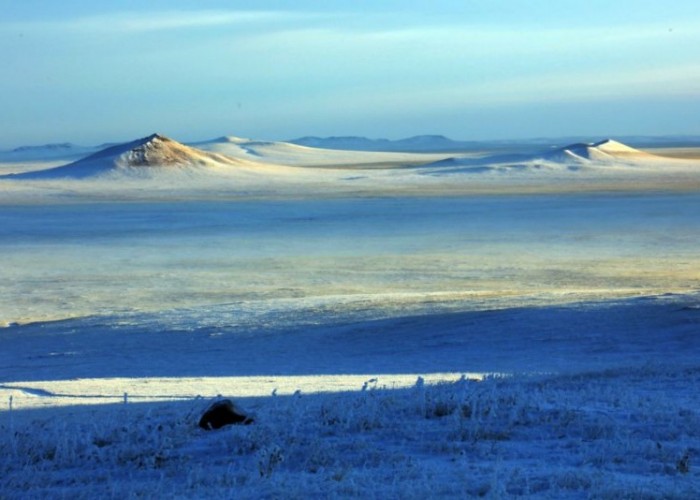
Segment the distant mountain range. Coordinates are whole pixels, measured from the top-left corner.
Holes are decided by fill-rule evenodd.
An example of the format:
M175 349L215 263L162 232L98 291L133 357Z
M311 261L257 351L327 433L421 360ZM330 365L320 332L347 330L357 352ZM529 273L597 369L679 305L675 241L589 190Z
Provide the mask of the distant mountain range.
M47 161L55 159L78 159L107 146L104 145L92 147L81 146L65 142L67 143L55 143L40 145L29 145L17 147L11 150L5 151L0 151L0 160L14 162L43 161Z
M36 146L24 146L18 147L12 150L12 152L19 153L29 152L38 150L42 151L59 151L63 152L67 150L70 150L76 147L75 145L65 142L67 143L58 143L48 144Z

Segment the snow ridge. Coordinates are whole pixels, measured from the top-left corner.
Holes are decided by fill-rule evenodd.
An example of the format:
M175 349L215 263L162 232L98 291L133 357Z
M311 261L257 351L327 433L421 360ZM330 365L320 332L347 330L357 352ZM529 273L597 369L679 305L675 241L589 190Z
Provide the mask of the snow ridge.
M371 139L366 137L356 136L321 137L309 136L292 139L286 142L309 147L326 149L368 151L409 152L419 152L436 151L457 150L475 145L468 141L456 141L441 135L419 135L398 140L391 140L383 138L377 139Z

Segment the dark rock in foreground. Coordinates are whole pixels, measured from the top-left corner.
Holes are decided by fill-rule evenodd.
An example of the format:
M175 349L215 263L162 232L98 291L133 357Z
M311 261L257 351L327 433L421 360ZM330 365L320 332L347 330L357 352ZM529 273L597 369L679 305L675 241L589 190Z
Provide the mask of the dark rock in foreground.
M232 401L228 399L224 399L215 402L204 412L198 424L202 429L209 430L219 429L224 426L237 424L250 425L254 420L250 417L246 416L236 409Z

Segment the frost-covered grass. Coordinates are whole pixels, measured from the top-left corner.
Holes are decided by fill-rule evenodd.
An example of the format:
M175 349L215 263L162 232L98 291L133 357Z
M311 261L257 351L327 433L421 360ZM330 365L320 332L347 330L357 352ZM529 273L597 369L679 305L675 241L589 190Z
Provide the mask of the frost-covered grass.
M233 426L209 432L197 428L197 420L209 401L198 399L182 402L3 411L0 415L0 498L65 497L75 498L118 497L308 498L313 497L411 498L484 496L494 498L525 495L556 497L693 498L700 489L700 469L696 462L700 449L700 414L696 389L700 383L700 367L647 366L577 374L498 377L430 385L419 379L411 389L390 389L371 379L355 392L250 398L240 402L257 418L251 426Z

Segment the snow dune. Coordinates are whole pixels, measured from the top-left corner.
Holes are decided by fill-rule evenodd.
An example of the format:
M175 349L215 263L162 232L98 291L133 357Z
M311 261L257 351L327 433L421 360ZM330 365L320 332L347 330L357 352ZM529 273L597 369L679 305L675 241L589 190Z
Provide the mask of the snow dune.
M445 153L404 153L373 151L359 151L319 148L285 142L260 141L231 136L226 136L214 140L197 143L196 146L202 150L220 153L234 158L249 159L277 164L301 167L336 168L392 168L398 166L425 164L445 157Z

